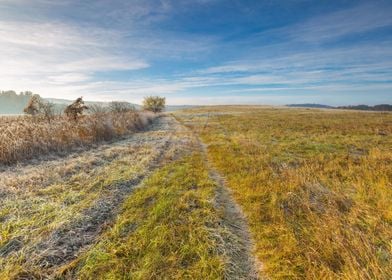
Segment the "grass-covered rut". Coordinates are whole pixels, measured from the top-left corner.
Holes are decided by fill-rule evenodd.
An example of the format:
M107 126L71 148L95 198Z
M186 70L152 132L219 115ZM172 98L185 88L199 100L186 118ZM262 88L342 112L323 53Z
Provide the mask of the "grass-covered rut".
M170 118L160 117L147 130L133 135L124 140L101 146L94 150L71 155L61 159L13 167L2 171L0 177L1 204L0 209L1 228L0 243L0 278L48 277L60 266L74 259L84 250L93 243L112 221L124 200L138 184L164 161L165 157L179 152L181 139L176 139L177 130L173 125Z

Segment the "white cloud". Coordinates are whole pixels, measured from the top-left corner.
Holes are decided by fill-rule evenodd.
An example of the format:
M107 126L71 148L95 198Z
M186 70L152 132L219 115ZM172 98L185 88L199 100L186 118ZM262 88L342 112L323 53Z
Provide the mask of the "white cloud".
M93 27L77 26L54 22L0 21L0 84L4 89L27 90L32 90L45 95L56 95L60 92L70 91L72 87L91 80L97 71L125 70L134 70L146 68L150 65L141 58L132 58L132 54L124 55L114 55L120 51L122 33L116 31Z
M66 84L83 82L90 80L90 76L85 74L75 73L67 73L63 74L60 74L48 77L48 81L50 84L59 85L64 85Z

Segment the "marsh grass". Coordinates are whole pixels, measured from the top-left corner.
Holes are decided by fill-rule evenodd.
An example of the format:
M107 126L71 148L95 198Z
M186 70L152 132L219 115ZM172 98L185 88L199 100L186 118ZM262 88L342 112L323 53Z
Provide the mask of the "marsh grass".
M60 154L71 151L76 148L81 148L90 146L99 142L120 138L126 135L146 127L150 121L154 118L153 114L137 112L128 112L124 113L104 113L84 116L77 121L72 121L64 116L57 116L53 121L49 122L42 119L34 118L27 116L5 117L0 117L0 165L8 165L28 159L44 156L51 153Z
M246 215L255 244L255 254L263 263L264 272L272 279L391 279L392 273L392 114L360 112L250 107L211 107L200 109L192 109L176 114L177 118L196 132L208 146L208 157L226 179L234 197Z

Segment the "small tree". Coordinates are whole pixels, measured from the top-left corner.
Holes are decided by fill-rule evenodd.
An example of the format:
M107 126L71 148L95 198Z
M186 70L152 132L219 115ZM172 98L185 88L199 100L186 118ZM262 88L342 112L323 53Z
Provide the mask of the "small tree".
M38 114L39 112L40 103L40 99L41 99L39 95L36 94L32 96L28 102L27 106L24 109L24 113L25 113L29 115L34 116Z
M148 96L150 97L145 97L143 103L143 109L146 110L151 111L155 113L161 112L164 110L165 106L165 99L164 97L154 96Z
M112 101L114 102L110 102L109 107L110 111L116 113L123 113L131 111L134 111L134 108L130 103L126 102L116 101Z
M44 101L39 95L32 95L27 105L24 110L25 113L30 115L33 116L40 116L44 118L49 122L53 119L55 114L54 109L55 105L52 103Z
M42 103L41 101L39 105L40 109L40 114L49 122L51 122L52 119L54 119L55 113L55 106L53 103L49 102L43 102L41 98Z
M84 100L83 102L82 97L78 97L73 103L69 105L65 108L64 112L69 118L74 120L75 122L78 118L78 117L82 115L84 110L87 110L88 108L88 107L84 105Z

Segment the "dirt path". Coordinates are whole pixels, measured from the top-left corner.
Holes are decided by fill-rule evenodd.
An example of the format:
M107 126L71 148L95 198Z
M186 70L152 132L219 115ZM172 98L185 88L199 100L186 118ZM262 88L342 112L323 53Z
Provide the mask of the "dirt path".
M148 130L133 135L123 140L99 146L95 149L72 154L66 157L19 166L0 171L0 212L10 213L0 217L1 227L5 229L12 228L13 223L27 225L15 232L10 232L11 239L0 247L0 267L13 262L27 269L19 275L21 279L51 278L61 267L67 265L97 242L101 234L113 221L119 212L124 201L131 193L153 171L167 162L196 149L203 153L212 179L217 183L217 191L215 199L216 207L221 217L220 225L216 232L222 253L226 259L225 279L258 279L256 265L251 253L252 243L243 214L233 200L222 178L208 161L206 148L190 130L169 115L155 120ZM83 185L95 180L110 176L110 166L117 162L125 168L135 168L135 174L126 180L114 181L100 190ZM75 204L60 200L58 197L63 195L81 197ZM29 219L38 219L41 225L37 227L36 222L29 223ZM46 207L52 210L48 212L41 209ZM37 277L35 271L41 271Z
M65 264L77 257L83 249L93 243L98 235L102 232L106 225L110 223L116 215L125 198L129 195L132 190L136 187L154 170L161 165L166 156L172 156L183 148L185 142L176 140L181 128L170 117L161 117L156 122L149 130L143 133L136 134L118 145L153 145L157 152L151 157L144 170L134 178L128 181L124 181L109 187L108 195L99 199L90 207L84 210L81 217L57 229L49 236L34 247L30 255L35 256L36 263L42 268L51 268Z

